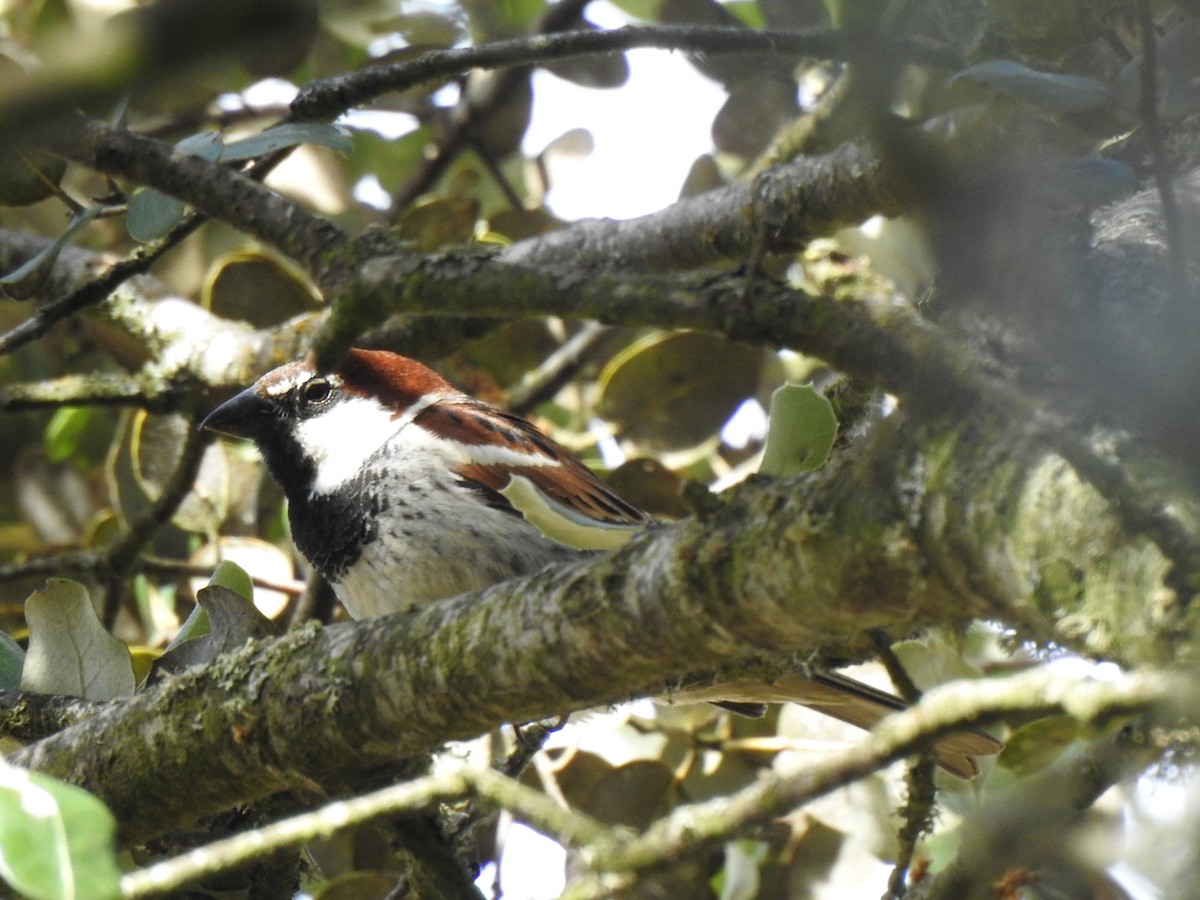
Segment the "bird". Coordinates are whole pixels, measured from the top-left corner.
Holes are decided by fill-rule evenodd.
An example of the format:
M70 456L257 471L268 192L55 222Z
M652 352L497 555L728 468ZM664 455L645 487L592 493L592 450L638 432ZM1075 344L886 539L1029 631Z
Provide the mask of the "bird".
M293 544L330 586L352 618L367 619L429 604L616 546L654 523L652 516L620 497L583 463L529 421L462 392L425 364L386 350L352 349L335 369L324 373L305 357L274 369L214 409L200 427L254 443L287 501ZM798 702L866 729L905 705L900 699L835 672L798 675ZM983 732L967 731L944 737L936 747L942 767L963 778L978 772L974 757L996 753L1000 744Z

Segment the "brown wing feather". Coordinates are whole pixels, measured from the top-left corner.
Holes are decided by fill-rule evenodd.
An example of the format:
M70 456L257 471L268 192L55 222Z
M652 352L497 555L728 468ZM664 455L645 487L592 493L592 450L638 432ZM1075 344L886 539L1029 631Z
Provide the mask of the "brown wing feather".
M519 475L526 477L551 500L563 507L600 523L632 526L649 524L651 517L624 501L582 465L555 467L544 466L508 467L477 464L468 464L458 468L458 475L496 494L507 486L512 476Z
M489 503L496 504L492 496L504 488L513 475L522 475L558 505L603 523L623 525L644 525L651 521L650 516L623 499L566 450L527 421L462 395L450 402L442 402L422 412L415 422L445 438L467 446L502 446L533 458L530 465L507 466L482 462L464 464L457 469L461 477L488 491Z

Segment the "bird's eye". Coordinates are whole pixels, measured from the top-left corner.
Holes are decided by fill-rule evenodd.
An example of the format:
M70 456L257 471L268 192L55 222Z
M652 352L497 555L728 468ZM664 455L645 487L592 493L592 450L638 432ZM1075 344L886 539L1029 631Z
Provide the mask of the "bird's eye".
M327 378L314 378L305 384L301 389L301 400L304 405L316 405L328 400L332 393L333 387Z

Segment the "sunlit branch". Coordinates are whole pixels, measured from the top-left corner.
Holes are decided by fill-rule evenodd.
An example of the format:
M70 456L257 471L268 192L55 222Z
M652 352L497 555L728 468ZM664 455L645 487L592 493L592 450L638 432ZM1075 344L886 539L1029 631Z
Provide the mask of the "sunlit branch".
M566 844L582 849L591 872L570 888L565 896L577 898L605 897L630 874L653 869L686 857L711 844L734 837L752 825L783 815L837 788L856 781L926 746L933 738L967 724L1011 714L1067 714L1082 723L1094 723L1122 713L1143 712L1172 695L1171 680L1155 672L1136 673L1106 682L1043 669L1002 680L958 682L942 686L928 693L917 706L891 716L860 744L815 762L796 774L767 776L732 796L680 807L639 835L611 830L585 814L563 808L546 795L492 771L466 768L393 786L353 799L339 802L203 847L123 877L123 895L129 899L176 890L202 877L225 871L282 848L295 846L389 814L424 809L435 803L470 797L508 811Z
M332 803L313 811L195 849L181 856L126 875L121 882L122 896L131 900L177 890L203 877L223 872L262 857L275 850L295 846L394 813L422 810L437 802L456 800L469 796L519 814L524 821L580 846L600 842L608 833L607 826L583 814L563 809L546 795L489 770L463 769L385 788L357 798Z
M41 409L54 409L70 406L136 406L149 409L162 409L166 407L166 399L172 392L169 386L164 386L159 379L149 379L134 375L93 373L86 375L69 375L46 381L15 384L0 388L0 410L11 412Z

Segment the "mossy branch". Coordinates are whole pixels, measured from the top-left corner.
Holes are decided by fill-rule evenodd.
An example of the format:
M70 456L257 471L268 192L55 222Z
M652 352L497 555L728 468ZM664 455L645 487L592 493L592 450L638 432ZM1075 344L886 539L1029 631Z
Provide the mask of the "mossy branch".
M569 846L584 850L585 871L564 895L575 899L611 897L614 888L625 888L637 875L675 862L719 841L733 839L751 825L771 820L916 751L933 737L965 721L982 721L1014 713L1068 714L1084 725L1100 724L1116 715L1149 711L1176 692L1171 680L1158 672L1135 673L1116 680L1097 681L1085 675L1066 675L1047 667L1001 681L950 684L938 689L913 708L897 714L855 747L828 756L797 773L773 774L728 797L679 807L641 834L612 829L581 812L564 809L547 796L488 769L461 768L388 787L221 840L123 877L124 897L156 896L257 859L272 851L298 845L386 815L419 811L433 804L470 797L495 808L505 809ZM1082 759L1073 755L1037 780L1038 793L1020 788L1027 797L1046 797L1046 785L1053 784L1052 796L1063 799L1050 817L1047 804L1039 802L1039 835L1068 829L1086 805L1080 798L1091 798L1156 749L1119 738L1099 743ZM966 873L989 874L978 858L957 860L954 878L939 875L938 882L962 884ZM994 837L998 821L1027 822L1023 817L985 816L985 834ZM1011 855L1004 854L1003 864L1014 865Z
M140 839L228 806L314 783L335 788L345 776L431 751L448 739L472 737L502 722L533 720L648 693L660 693L691 671L739 664L753 655L793 655L827 663L863 658L873 650L868 630L881 627L897 634L935 623L952 626L978 616L1002 619L1036 641L1054 641L1130 664L1161 663L1181 653L1165 559L1151 545L1116 528L1105 502L1055 460L1001 446L968 425L913 443L915 429L885 429L870 447L801 482L757 481L734 490L702 518L650 530L616 553L497 586L407 615L298 631L274 642L255 644L16 753L13 760L74 781L99 794L112 808L130 840ZM1089 585L1038 575L1046 558L1088 573ZM1144 600L1116 606L1087 599L1116 594ZM1095 567L1097 553L1111 564ZM175 787L190 784L186 798Z

